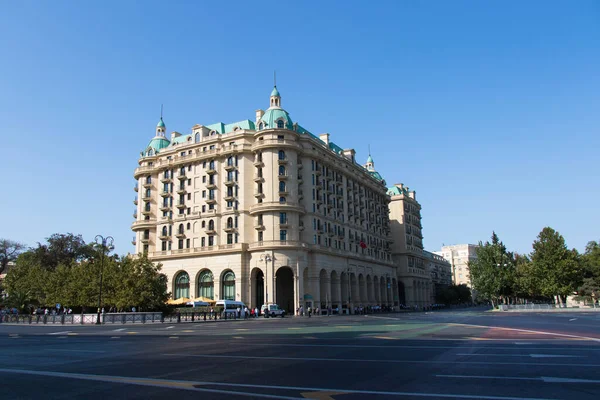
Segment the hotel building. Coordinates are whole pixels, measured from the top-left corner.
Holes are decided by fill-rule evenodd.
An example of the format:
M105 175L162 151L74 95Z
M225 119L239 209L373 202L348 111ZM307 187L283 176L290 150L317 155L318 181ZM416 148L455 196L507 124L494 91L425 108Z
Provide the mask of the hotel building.
M354 149L343 149L332 141L327 133L316 136L293 120L282 106L280 93L275 86L270 96L268 110L257 110L254 120L244 120L228 124L194 125L188 135L174 132L167 138L165 123L161 117L153 138L142 152L135 173L136 208L133 226L135 253L147 253L151 261L162 263L173 298L204 296L215 299L232 299L244 301L249 307L259 307L265 303L276 303L291 312L300 306L352 308L361 305L429 304L427 276L422 273L424 267L420 229L420 207L411 192L402 191L390 197L384 180L376 170L371 155L364 166L357 163ZM396 229L409 220L402 233ZM390 216L402 218L390 224ZM407 204L411 214L404 214Z

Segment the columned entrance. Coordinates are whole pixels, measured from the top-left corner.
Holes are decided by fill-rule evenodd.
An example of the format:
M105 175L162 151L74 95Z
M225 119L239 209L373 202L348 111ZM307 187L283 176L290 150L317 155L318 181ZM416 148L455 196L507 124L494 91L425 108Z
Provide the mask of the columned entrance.
M294 310L294 275L292 269L286 266L278 269L275 276L276 280L276 296L277 304L282 308L290 315L294 315L295 311Z

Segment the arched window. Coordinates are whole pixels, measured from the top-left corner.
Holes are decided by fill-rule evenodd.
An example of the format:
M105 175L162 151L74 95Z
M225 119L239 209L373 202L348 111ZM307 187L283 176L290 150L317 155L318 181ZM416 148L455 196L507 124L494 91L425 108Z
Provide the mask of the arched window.
M285 160L286 158L285 151L283 150L279 150L278 155L278 159L281 160Z
M189 223L187 223L187 230L190 230L191 226L191 224Z
M231 217L230 216L227 220L227 228L232 228L233 226L233 218Z
M234 164L234 159L231 155L230 157L228 157L227 161L227 165L229 166L233 166Z
M214 230L214 222L213 220L209 220L208 227L209 230Z
M199 143L200 141L200 133L196 133L195 136L195 143Z
M200 275L198 281L198 297L204 297L210 299L214 299L214 281L213 274L209 271L203 271Z
M190 288L189 276L187 272L180 272L177 276L175 280L174 296L172 297L175 299L184 298L189 298L189 286Z
M281 165L280 167L279 165L279 175L281 176L285 176L286 174L285 166Z
M178 228L178 232L179 234L183 234L184 232L184 225L182 224L180 224Z
M147 152L147 156L153 156L154 152L152 148L150 148Z
M261 122L259 125L259 130L262 130L264 128L264 124Z
M280 181L282 182L279 182L279 192L285 192L286 190L286 185L284 181Z
M235 276L232 271L228 271L223 275L222 292L223 294L222 299L227 300L235 300Z
M151 184L151 176L147 176L146 179L146 184Z
M279 198L279 203L281 204L285 204L286 202L286 198L282 196L282 197Z
M168 234L168 230L166 226L163 226L162 231L162 236L167 236Z
M205 225L205 221L202 221L202 225L201 223L202 228L205 228L206 224Z
M283 120L278 120L277 123L277 127L278 129L282 129L284 128L284 124Z

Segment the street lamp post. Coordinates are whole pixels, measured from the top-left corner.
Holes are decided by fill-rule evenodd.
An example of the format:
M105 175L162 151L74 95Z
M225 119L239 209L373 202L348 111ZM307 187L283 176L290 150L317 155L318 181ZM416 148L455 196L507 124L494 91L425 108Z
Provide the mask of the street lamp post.
M101 246L100 276L100 285L98 301L97 319L96 323L97 325L101 324L101 308L102 296L103 274L103 269L105 249L108 248L109 252L112 247L114 240L111 236L104 237L98 234L95 238L95 242Z
M265 254L261 256L260 261L264 261L265 263L265 287L266 291L265 296L266 294L266 300L265 304L269 305L268 292L268 262L271 262L272 260L271 256L269 254Z

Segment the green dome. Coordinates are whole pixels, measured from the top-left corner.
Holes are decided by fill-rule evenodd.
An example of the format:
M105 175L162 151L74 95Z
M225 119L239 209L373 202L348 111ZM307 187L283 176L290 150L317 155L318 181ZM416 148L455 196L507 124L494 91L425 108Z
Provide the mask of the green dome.
M159 122L158 121L157 127L164 128L165 128L165 124L162 118L162 116Z
M275 85L272 91L271 96L276 96L281 97L280 94L277 89Z
M284 128L289 130L293 130L293 123L288 113L284 110L278 107L274 107L266 110L265 114L262 116L261 121L265 124L262 129L270 129L277 128L277 120L283 120L284 124ZM260 127L260 121L259 125Z
M170 142L169 140L164 137L154 137L149 143L147 147L146 148L146 154L151 147L154 151L156 153L165 148L169 146Z

